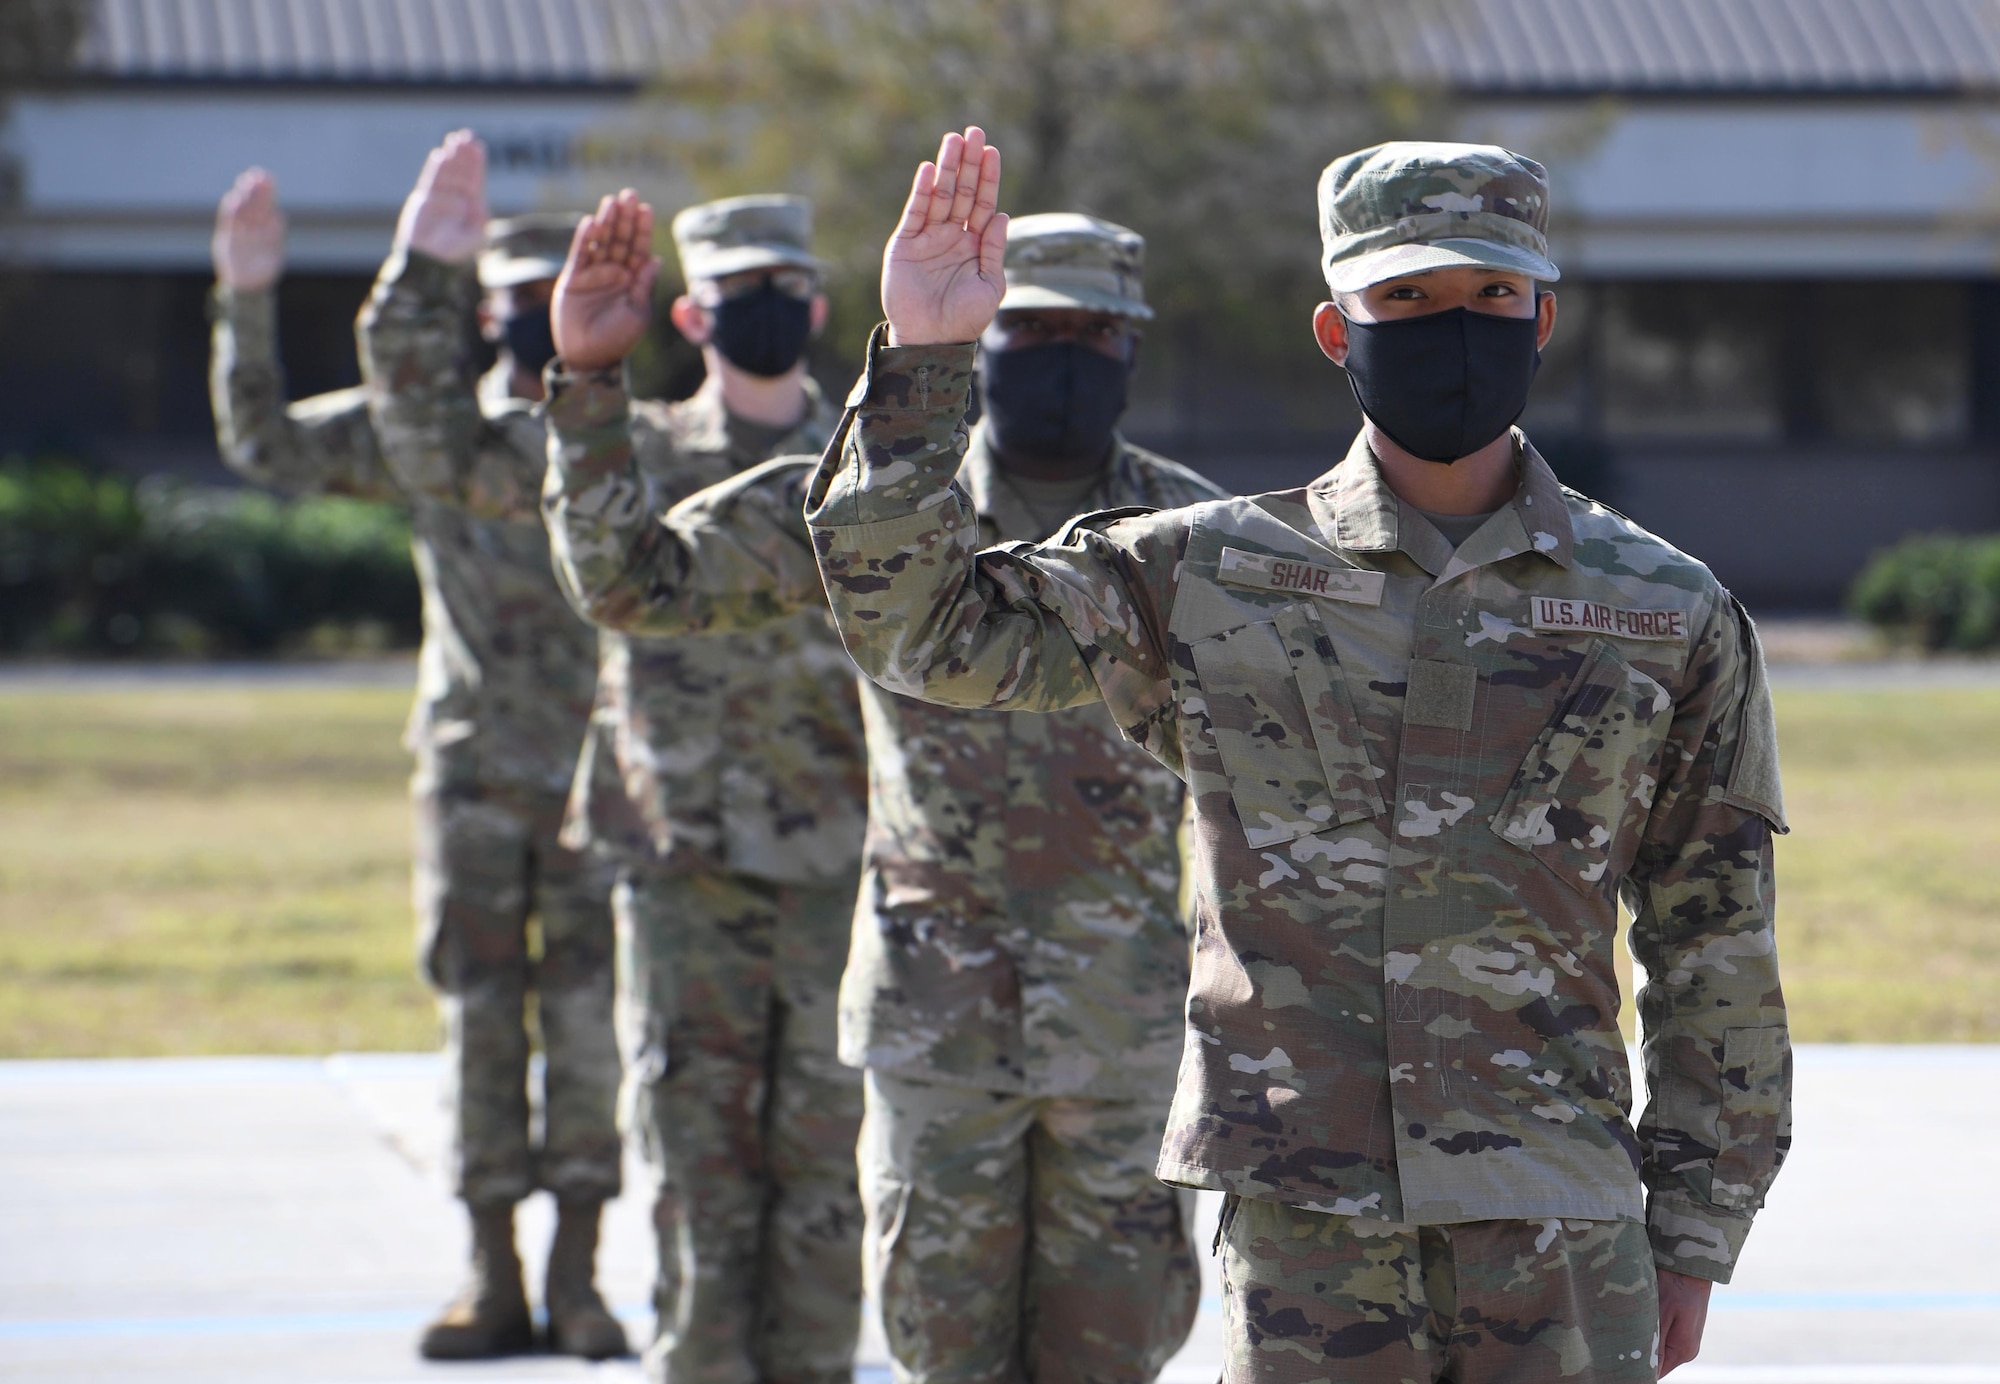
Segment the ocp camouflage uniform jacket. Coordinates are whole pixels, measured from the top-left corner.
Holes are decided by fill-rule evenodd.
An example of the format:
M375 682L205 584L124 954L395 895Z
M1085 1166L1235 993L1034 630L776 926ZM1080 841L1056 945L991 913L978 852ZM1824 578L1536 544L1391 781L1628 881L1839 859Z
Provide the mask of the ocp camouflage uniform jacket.
M1164 1179L1344 1215L1418 1224L1543 1217L1648 1220L1660 1265L1725 1280L1789 1141L1789 1049L1773 946L1772 832L1783 828L1772 711L1751 622L1703 566L1560 483L1518 433L1519 492L1457 551L1389 489L1365 444L1307 488L1147 515L1076 520L1048 543L985 549L968 497L950 482L962 453L970 347L876 348L846 444L827 453L807 508L830 597L858 662L888 689L960 706L1062 708L1104 698L1127 735L1184 775L1195 797L1197 939L1184 1062L1159 1170ZM1620 894L1636 915L1632 945L1651 978L1640 1000L1651 1102L1635 1133L1612 954Z
M785 883L835 882L855 869L863 830L864 768L853 669L822 609L754 630L671 640L637 640L605 631L584 676L595 667L596 706L575 779L568 838L669 869L724 869ZM414 254L401 274L386 275L361 337L375 377L387 382L375 405L390 462L420 492L479 513L531 518L547 543L537 506L548 456L547 426L540 410L496 422L471 408L465 384L467 342L448 305L473 284L471 273ZM624 455L636 463L648 515L766 458L773 440L734 422L713 382L686 402L634 404ZM808 418L776 443L786 450L818 449L835 418L814 389ZM549 387L560 396L569 377L552 368Z
M221 453L228 466L250 481L289 493L324 493L403 502L411 507L414 557L422 591L424 631L417 697L405 740L444 781L496 782L561 793L570 780L589 709L592 632L568 607L551 571L546 531L538 522L490 520L441 504L405 484L384 458L363 387L335 391L288 405L276 350L274 294L218 289L212 298L213 344L211 391ZM504 379L493 378L482 389L481 406L495 427L517 427L528 418L526 402L507 398ZM461 337L470 331L472 301L462 294L450 301Z
M857 925L841 998L842 1060L938 1081L1047 1095L1163 1099L1173 1090L1187 980L1187 938L1178 907L1181 781L1123 739L1103 706L1086 705L1052 715L947 710L863 684L869 755L869 828ZM643 634L757 627L791 609L825 607L801 504L815 463L806 457L773 462L679 504L661 522L635 498L624 396L614 376L577 381L551 400L552 465L546 503L557 558L593 617ZM1120 440L1096 501L1106 505L1173 506L1219 497L1223 493L1191 471ZM1034 537L1043 532L975 430L959 477L970 488L984 541Z

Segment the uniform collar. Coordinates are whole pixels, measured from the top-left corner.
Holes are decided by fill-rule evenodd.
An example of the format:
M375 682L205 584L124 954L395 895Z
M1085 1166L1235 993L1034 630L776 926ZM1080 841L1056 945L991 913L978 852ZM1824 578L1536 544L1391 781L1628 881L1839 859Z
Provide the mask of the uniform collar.
M731 428L732 417L723 401L720 379L711 378L675 409L679 444L689 452L729 456L744 468L776 456L820 451L824 446L835 422L817 382L808 375L804 383L808 405L799 425L781 438L777 446L748 446ZM760 443L770 430L758 429Z
M977 513L996 527L1003 541L1039 541L1047 537L1020 493L1009 485L988 440L988 432L983 421L974 425L958 478L971 497ZM1112 453L1102 481L1083 511L1150 503L1135 455L1120 434L1114 434Z
M1512 499L1456 550L1421 513L1394 493L1361 432L1342 462L1310 485L1307 502L1324 538L1336 549L1358 552L1401 551L1431 575L1442 578L1525 553L1538 553L1566 570L1573 562L1574 533L1559 480L1518 427L1512 431L1521 481Z

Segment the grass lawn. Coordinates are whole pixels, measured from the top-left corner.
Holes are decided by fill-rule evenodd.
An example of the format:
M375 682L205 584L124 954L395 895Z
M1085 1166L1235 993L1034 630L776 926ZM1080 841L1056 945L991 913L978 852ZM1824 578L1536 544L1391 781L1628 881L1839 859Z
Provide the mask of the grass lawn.
M407 758L397 740L408 697L400 690L178 685L146 690L0 690L0 1057L430 1048L436 1039L430 998L413 973L408 880ZM1806 1040L2000 1040L2000 689L1929 689L1907 693L1783 692L1779 710L1794 833L1779 845L1782 944L1796 1036Z

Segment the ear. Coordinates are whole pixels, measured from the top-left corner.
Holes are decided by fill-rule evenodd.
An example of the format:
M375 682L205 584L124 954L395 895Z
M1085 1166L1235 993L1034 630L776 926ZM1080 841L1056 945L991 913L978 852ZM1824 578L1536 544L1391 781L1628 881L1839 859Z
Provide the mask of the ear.
M1556 320L1557 306L1555 293L1546 291L1539 296L1537 303L1537 350L1545 349L1551 337Z
M819 335L824 329L829 316L829 300L824 293L815 295L811 301L810 318L810 330L814 336Z
M1347 321L1333 302L1323 302L1315 308L1312 320L1313 334L1323 354L1337 365L1343 365L1349 353L1349 336Z
M693 345L702 346L709 342L713 328L712 315L689 295L683 294L675 299L670 309L670 319L677 330Z
M491 294L480 297L476 309L476 319L479 332L482 339L490 343L497 343L503 338L498 316L493 307Z

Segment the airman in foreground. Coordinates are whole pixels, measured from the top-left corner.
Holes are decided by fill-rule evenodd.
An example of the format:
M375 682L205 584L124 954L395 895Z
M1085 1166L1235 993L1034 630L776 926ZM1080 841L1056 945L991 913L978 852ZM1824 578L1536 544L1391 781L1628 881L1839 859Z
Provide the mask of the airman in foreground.
M1752 623L1705 566L1561 484L1514 423L1555 320L1543 169L1496 146L1391 143L1334 160L1319 182L1328 301L1312 319L1321 349L1347 372L1368 420L1345 459L1304 489L1142 514L1087 517L1045 543L987 546L959 473L974 346L1005 294L999 157L975 127L921 167L883 265L884 312L843 440L812 481L807 507L831 604L855 659L885 690L958 706L1058 710L1103 700L1126 734L1183 775L1195 802L1197 940L1183 1063L1158 1169L1168 1182L1225 1191L1226 1381L1652 1380L1696 1353L1711 1282L1726 1281L1789 1142L1790 1049L1775 960L1772 836L1784 827L1771 704ZM1621 896L1634 913L1650 1105L1634 1127L1612 952Z

